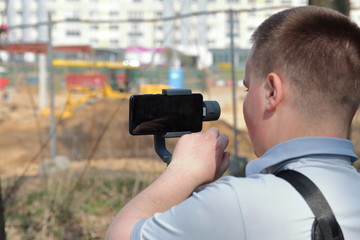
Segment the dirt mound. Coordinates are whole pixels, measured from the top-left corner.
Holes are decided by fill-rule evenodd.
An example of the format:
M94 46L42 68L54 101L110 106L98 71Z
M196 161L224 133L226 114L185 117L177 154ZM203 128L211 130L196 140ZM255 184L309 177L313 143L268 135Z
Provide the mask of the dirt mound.
M86 159L90 157L95 159L133 157L139 157L158 158L154 151L153 140L153 136L131 136L128 132L128 100L121 100L105 99L96 103L90 108L75 114L73 118L63 121L59 126L59 137L63 146L68 151L67 154L71 159ZM213 122L204 123L203 129L205 130L213 126L217 127L222 132L226 134L233 140L233 132L232 127L223 120ZM241 153L247 156L252 156L252 150L245 132L240 131L238 138L240 145ZM177 139L167 139L167 148L173 149ZM229 150L233 149L233 142L230 142ZM76 154L72 154L76 150Z
M128 129L128 100L102 99L86 109L75 112L74 116L61 122L58 127L58 137L62 152L74 160L78 160L91 158L96 159L130 157L155 157L152 148L152 136L144 136L134 137L129 134Z

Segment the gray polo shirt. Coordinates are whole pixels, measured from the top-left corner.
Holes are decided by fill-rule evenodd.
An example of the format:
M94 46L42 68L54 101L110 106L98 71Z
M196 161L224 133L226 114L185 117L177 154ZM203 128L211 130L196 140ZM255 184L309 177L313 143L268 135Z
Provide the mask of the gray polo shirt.
M342 229L345 239L359 239L360 233L360 175L351 165L357 158L353 151L353 143L345 139L318 137L308 137L290 140L277 145L268 151L260 158L249 163L246 170L247 178L224 177L209 185L200 192L196 193L180 204L163 213L156 213L152 218L140 220L132 231L132 239L152 240L191 239L205 240L260 239L282 240L297 239L311 239L311 230L314 219L312 212L304 200L292 186L283 180L271 174L284 169L290 169L298 171L312 179L322 192L329 203Z

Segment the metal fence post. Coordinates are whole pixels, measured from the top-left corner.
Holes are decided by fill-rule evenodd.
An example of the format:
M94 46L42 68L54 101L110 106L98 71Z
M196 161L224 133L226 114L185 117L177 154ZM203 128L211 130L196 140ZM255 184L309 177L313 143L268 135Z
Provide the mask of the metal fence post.
M53 23L52 22L51 13L48 13L48 37L47 54L47 58L48 80L49 91L50 103L50 122L49 129L50 145L50 149L51 159L54 159L56 156L56 136L55 115L55 105L54 86L54 82L52 60L53 56L52 41L52 27Z

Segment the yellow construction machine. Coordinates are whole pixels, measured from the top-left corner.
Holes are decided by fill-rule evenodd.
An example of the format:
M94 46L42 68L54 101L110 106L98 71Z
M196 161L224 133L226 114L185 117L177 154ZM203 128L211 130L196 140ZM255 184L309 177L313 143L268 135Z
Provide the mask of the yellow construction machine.
M67 93L66 102L62 110L59 110L55 112L57 118L64 119L72 117L75 110L80 106L87 103L91 103L99 99L104 98L127 99L131 96L126 86L119 87L116 77L110 75L110 82L106 80L106 76L92 72L91 71L84 74L78 74L68 75L66 80L67 86ZM102 62L80 61L71 60L53 59L53 66L58 67L86 67L94 69L95 68L106 68L111 70L122 69L136 69L137 67L126 65L120 62ZM141 84L139 87L139 94L159 94L163 91L161 90L170 88L170 86L165 84ZM47 108L42 111L42 114L47 115L51 111Z

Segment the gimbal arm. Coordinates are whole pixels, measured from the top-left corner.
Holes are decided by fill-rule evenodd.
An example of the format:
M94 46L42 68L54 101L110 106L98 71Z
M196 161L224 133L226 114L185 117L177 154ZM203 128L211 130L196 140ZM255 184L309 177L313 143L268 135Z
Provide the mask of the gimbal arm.
M164 135L160 134L155 134L154 137L154 144L155 150L156 152L163 162L165 162L168 166L171 160L172 154L166 149L166 145Z

